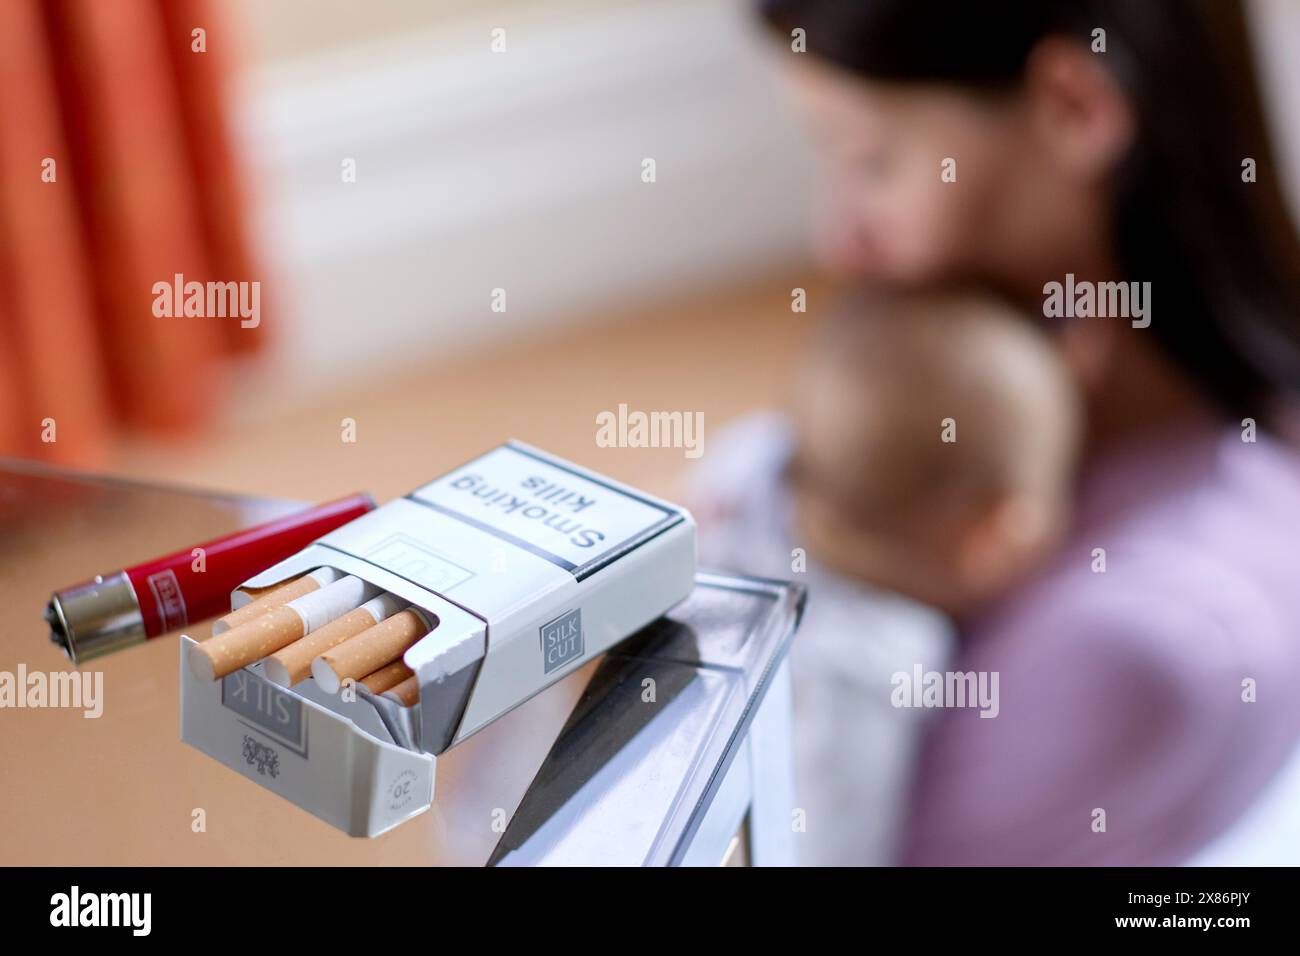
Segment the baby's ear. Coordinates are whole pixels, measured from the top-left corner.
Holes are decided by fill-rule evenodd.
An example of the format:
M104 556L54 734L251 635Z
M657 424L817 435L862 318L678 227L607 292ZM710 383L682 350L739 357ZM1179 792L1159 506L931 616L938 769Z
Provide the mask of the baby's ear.
M1003 536L1012 547L1027 553L1037 551L1050 539L1054 530L1052 516L1045 502L1038 496L1020 492L1005 497L996 510L996 520Z
M1015 492L994 499L969 527L959 547L959 570L968 587L978 593L985 594L1002 587L1018 574L1022 572L1049 541L1053 532L1051 516L1046 506L1035 497L1021 492Z

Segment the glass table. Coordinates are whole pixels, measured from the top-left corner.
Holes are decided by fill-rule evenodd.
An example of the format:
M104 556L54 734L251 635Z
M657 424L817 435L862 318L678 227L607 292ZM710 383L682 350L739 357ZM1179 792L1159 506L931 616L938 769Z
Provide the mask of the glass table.
M783 659L802 612L803 590L788 583L701 573L693 594L664 617L437 758L436 799L429 811L375 839L352 839L179 741L177 634L87 662L83 669L102 676L102 714L89 718L81 708L0 708L0 863L10 865L210 865L255 864L352 865L656 865L793 862L789 677ZM176 489L76 474L0 458L0 674L62 673L73 667L49 638L42 614L51 591L293 511L300 503ZM207 624L186 631L206 638Z

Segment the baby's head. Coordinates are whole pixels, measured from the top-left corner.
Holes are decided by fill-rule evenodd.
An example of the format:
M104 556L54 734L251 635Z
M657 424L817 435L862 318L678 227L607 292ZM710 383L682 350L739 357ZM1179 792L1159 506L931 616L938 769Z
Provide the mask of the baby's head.
M862 294L833 316L812 345L796 381L794 412L797 439L789 476L794 493L798 537L812 556L831 569L957 614L976 610L1012 584L1055 544L1068 519L1080 420L1073 383L1048 338L998 300L954 293L915 295Z

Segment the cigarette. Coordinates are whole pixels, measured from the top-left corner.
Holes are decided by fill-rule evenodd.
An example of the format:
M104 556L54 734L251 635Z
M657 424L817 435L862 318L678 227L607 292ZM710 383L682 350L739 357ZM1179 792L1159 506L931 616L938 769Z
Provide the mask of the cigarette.
M266 613L338 580L343 575L332 568L321 568L268 591L246 605L218 619L213 625L212 634L217 635Z
M353 610L374 596L377 588L354 576L346 576L322 588L318 589L197 645L190 657L192 672L201 680L214 680L225 676L280 649Z
M417 677L412 676L384 693L384 697L395 701L404 706L411 706L417 703L419 699L419 685Z
M327 693L336 693L344 680L364 677L400 658L404 652L432 629L422 613L413 608L408 608L353 637L315 658L312 664L312 674L318 685Z
M384 620L404 608L407 604L390 594L384 593L272 654L264 664L264 673L271 681L288 688L310 676L312 662L315 657Z
M397 660L361 679L361 683L372 693L378 694L389 690L406 680L412 678L415 673L401 660Z

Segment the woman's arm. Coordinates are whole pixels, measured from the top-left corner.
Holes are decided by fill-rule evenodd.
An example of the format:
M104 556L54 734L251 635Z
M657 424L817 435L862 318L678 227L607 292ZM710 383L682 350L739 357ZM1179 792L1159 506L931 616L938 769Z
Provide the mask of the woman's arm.
M1251 652L1281 633L1264 602L1248 585L1183 555L1140 569L1131 566L1123 579L1103 574L1075 580L1038 600L1027 600L1002 628L984 635L966 652L961 669L999 671L999 714L982 719L977 710L946 710L933 726L918 779L904 843L904 862L915 864L1053 865L1178 863L1241 811L1260 776L1251 727L1263 714L1243 698L1242 679L1259 675L1260 657Z

